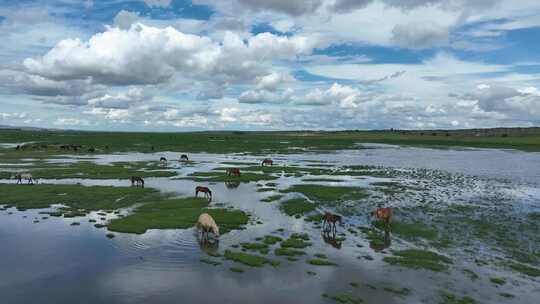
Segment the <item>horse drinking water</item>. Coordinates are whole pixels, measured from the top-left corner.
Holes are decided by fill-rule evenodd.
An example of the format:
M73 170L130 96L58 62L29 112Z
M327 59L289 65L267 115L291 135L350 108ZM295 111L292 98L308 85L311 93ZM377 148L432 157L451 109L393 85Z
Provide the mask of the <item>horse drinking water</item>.
M204 213L199 216L196 226L198 229L202 231L202 239L207 239L208 237L209 232L212 232L216 237L220 236L219 232L219 228L214 220L209 214L205 213Z
M197 186L195 190L196 193L196 197L198 197L198 194L199 192L204 193L206 198L209 198L210 201L212 198L212 194L211 190L207 187L199 186Z
M271 166L273 165L273 161L272 160L267 158L268 159L264 159L261 164L261 166L269 165Z
M136 176L132 176L130 179L132 187L133 186L142 186L140 187L144 188L144 179L142 177Z

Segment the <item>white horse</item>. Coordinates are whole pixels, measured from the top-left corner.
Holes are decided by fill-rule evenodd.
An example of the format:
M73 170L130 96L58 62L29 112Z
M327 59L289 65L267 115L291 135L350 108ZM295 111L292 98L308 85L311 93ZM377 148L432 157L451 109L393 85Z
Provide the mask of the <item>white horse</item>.
M205 213L204 213L199 216L196 226L198 229L202 230L202 235L203 239L208 238L208 233L211 232L217 237L219 237L219 228L214 220L209 214Z

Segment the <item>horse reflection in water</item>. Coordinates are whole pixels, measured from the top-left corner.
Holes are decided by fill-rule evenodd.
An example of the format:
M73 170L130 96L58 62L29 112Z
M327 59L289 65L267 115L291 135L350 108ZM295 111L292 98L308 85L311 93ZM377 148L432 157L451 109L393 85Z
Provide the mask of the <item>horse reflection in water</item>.
M335 230L329 231L331 230L323 230L322 233L322 235L324 242L328 244L337 249L341 249L342 245L342 239L336 237L336 233Z
M235 189L239 187L240 186L240 182L238 181L227 181L226 180L225 185L228 189Z
M199 244L201 251L211 256L215 256L218 254L219 246L219 239L215 238L213 238L215 239L202 237L198 232L197 235L197 240Z
M377 239L370 241L370 248L375 251L378 252L382 251L390 247L391 243L390 230L385 228L384 232L384 236L382 240Z

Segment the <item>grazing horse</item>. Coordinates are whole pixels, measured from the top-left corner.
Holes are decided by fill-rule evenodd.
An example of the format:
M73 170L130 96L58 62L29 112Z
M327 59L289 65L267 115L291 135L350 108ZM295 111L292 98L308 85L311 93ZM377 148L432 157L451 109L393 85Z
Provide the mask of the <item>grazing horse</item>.
M198 197L198 193L201 192L205 194L205 197L209 198L210 201L212 198L212 194L211 190L207 187L199 186L197 186L195 190L196 193L196 197Z
M261 166L269 165L271 166L273 165L273 161L272 160L267 158L268 159L264 159L261 164Z
M239 187L240 186L240 182L238 181L227 181L226 180L225 185L228 189L234 189Z
M341 249L342 245L342 240L337 238L336 239L336 234L334 231L331 235L329 231L326 231L322 233L322 235L324 242L328 244L337 249Z
M389 227L392 215L392 208L388 207L384 208L379 208L369 214L372 216L375 216L377 219L382 220L385 224L386 228L388 228Z
M228 176L232 176L232 175L236 176L240 176L241 175L240 170L239 168L229 168L225 170L227 171L226 172Z
M164 157L161 157L160 160L160 162L162 162L166 163L167 161L168 160Z
M326 231L331 231L335 232L336 230L336 223L337 221L340 225L344 224L342 222L342 217L338 215L327 212L323 215L323 230ZM324 229L327 228L329 229Z
M144 179L142 177L136 176L132 176L130 179L132 187L133 186L140 186L144 188Z
M180 161L189 161L189 159L187 155L186 154L182 154L180 157Z
M22 181L23 179L27 181L29 185L30 184L34 184L35 179L33 177L30 173L19 173L14 176L15 179L17 179L17 184L22 184Z
M211 232L217 237L219 237L219 228L214 220L209 214L205 213L204 213L199 216L196 226L198 229L202 231L202 238L203 240L208 239L208 235L210 231Z

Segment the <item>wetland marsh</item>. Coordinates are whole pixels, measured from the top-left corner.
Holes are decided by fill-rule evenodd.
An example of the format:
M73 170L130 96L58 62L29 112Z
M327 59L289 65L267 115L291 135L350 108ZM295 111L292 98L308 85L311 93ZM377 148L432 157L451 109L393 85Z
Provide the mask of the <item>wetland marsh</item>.
M172 146L160 145L150 135L144 149L130 151L100 146L95 153L58 151L52 146L14 150L18 142L39 142L39 134L14 141L11 134L2 136L4 149L0 149L0 231L2 254L0 261L0 290L4 303L173 303L185 301L203 303L533 303L540 297L540 153L495 149L434 148L375 144L343 144L341 139L313 142L294 152L273 142L265 150L263 142L233 144L219 153L216 146L203 151L202 143ZM218 242L202 242L193 227L200 212L208 212L215 218L223 233ZM368 213L379 207L393 207L394 215L388 234ZM335 234L322 232L321 217L327 211L343 215L344 221ZM39 180L36 185L18 185L9 177L18 172L29 172ZM193 197L197 185L209 186L213 193L212 201ZM145 177L145 188L131 187L128 177L136 174ZM238 167L243 174L239 177L225 175L225 168ZM260 167L263 158L274 159L274 167ZM189 162L179 161L181 154L189 153ZM164 156L168 162L158 162Z

